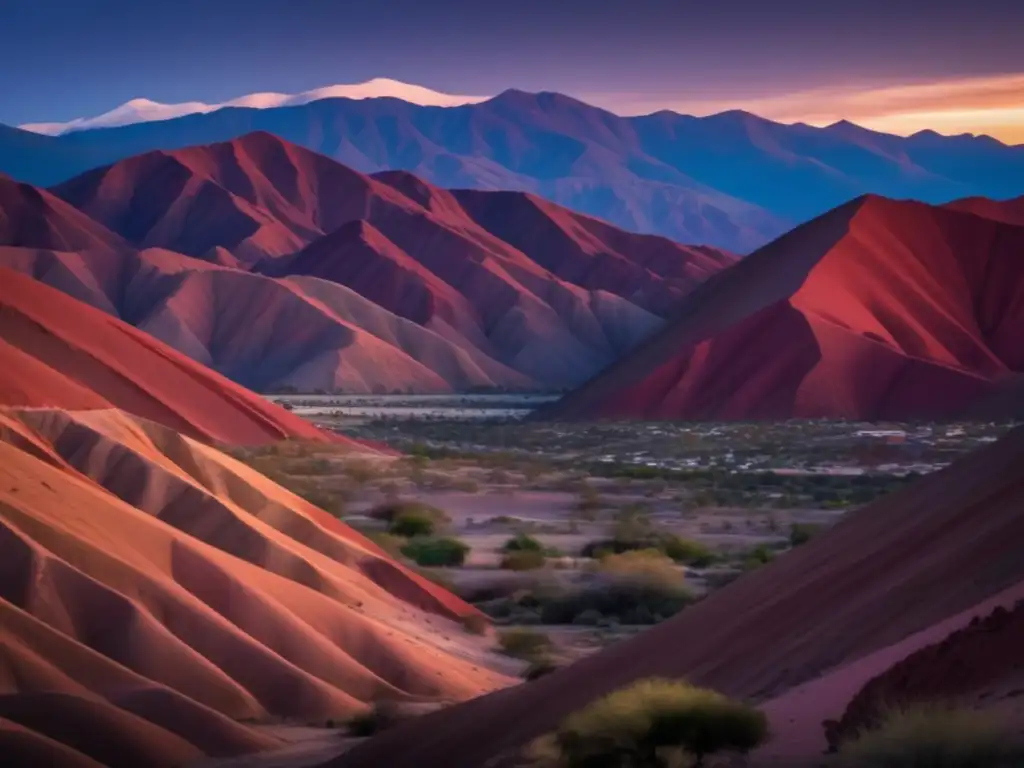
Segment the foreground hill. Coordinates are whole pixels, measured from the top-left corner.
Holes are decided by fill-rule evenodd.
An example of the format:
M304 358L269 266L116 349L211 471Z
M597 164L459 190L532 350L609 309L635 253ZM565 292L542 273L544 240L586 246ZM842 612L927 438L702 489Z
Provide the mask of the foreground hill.
M481 103L449 108L420 106L395 99L324 99L302 105L267 109L229 108L157 122L47 137L0 126L0 171L35 184L52 185L99 166L142 153L231 140L254 131L267 131L366 173L403 169L446 188L504 189L529 192L631 231L660 234L685 243L705 243L746 254L797 224L866 193L938 203L975 195L1000 199L1024 194L1024 147L1008 147L988 137L944 136L929 132L903 137L874 132L844 122L824 128L780 124L738 111L698 118L665 111L643 116L622 117L560 94L508 91Z
M480 665L481 651L456 622L475 610L391 560L379 548L342 523L217 450L159 426L115 411L4 410L0 412L0 649L5 662L0 681L0 752L15 765L181 766L202 757L243 754L279 746L277 739L238 722L345 720L378 699L424 703L465 699L508 682Z
M288 437L320 441L339 440L315 429L311 424L202 366L141 331L22 274L0 267L0 405L81 409L105 409L115 407L155 421L201 440L256 445Z
M1024 535L1024 474L1024 430L1019 428L1001 440L898 492L850 513L828 531L645 632L544 677L408 723L369 741L329 764L338 768L442 766L476 768L552 729L566 716L610 691L651 675L682 678L763 704L776 738L765 750L780 765L801 765L806 758L819 758L827 745L822 720L839 720L863 686L908 658L906 702L930 689L921 681L942 676L955 661L928 649L1001 607L1008 610L1024 597L1024 562L1018 545ZM972 637L954 637L947 647L977 672L944 679L945 695L969 694L986 706L1005 707L1024 724L1024 705L1008 683L1019 679L1019 623L1003 619L992 624L1001 634L977 645ZM875 685L899 687L899 676ZM918 666L935 662L930 677Z
M714 248L687 248L658 237L634 235L520 193L446 192L405 173L366 177L329 159L265 134L252 134L228 143L143 155L88 173L57 188L55 201L115 242L99 246L63 246L45 238L0 241L22 250L0 253L0 262L52 284L145 330L190 356L251 387L366 391L445 391L484 387L549 389L580 384L649 334L679 299L735 258Z
M714 278L680 304L677 316L642 346L548 411L555 418L601 418L764 419L799 417L870 419L936 418L959 414L996 396L1003 387L1014 390L1024 369L1019 340L1024 328L1024 227L1011 225L992 213L1001 206L989 202L986 217L909 202L863 197L797 229Z

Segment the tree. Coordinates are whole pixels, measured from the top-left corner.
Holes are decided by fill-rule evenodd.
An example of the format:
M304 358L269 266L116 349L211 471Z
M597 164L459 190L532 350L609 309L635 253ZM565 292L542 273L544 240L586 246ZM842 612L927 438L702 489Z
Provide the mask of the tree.
M692 757L695 767L702 768L706 756L724 751L746 753L763 743L768 737L767 721L763 713L747 705L710 690L694 687L684 682L653 678L612 693L566 719L555 733L555 740L566 768L666 768L684 756Z

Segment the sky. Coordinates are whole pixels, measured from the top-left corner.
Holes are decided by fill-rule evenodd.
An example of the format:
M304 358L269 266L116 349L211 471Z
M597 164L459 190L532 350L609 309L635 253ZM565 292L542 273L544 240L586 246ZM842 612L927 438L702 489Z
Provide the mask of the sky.
M219 102L258 91L298 92L329 85L387 77L451 93L488 96L510 89L559 91L623 114L640 114L665 109L701 115L738 107L780 121L825 124L842 119L898 134L931 128L943 133L987 133L1010 143L1024 143L1024 0L652 0L105 0L0 0L0 122L14 125L98 115L136 97L169 103L187 101Z

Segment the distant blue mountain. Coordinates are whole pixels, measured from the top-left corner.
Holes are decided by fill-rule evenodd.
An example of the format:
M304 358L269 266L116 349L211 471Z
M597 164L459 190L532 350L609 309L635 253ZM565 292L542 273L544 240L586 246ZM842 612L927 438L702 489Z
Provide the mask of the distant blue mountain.
M508 91L488 101L454 108L423 107L394 99L327 99L300 106L264 109L231 108L164 121L82 131L51 138L0 125L0 172L37 185L50 186L88 170L141 152L217 142L262 129L329 156L363 172L405 169L444 187L527 191L633 231L661 234L686 243L709 244L745 253L796 225L865 192L938 204L973 195L1001 199L1024 195L1024 146L1010 147L988 137L945 137L929 131L906 138L874 132L846 122L823 128L775 123L737 110L699 119L670 112L625 118L559 94Z

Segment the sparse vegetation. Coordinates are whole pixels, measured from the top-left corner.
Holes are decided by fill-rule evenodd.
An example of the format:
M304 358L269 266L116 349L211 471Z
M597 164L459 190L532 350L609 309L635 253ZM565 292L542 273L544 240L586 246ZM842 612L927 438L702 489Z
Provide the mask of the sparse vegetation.
M821 531L821 526L804 523L793 523L790 527L789 541L792 547L801 546L809 541Z
M526 628L515 628L500 632L498 636L500 651L506 655L536 664L549 662L549 654L552 649L553 645L549 637L542 633Z
M844 768L1020 768L1024 763L1024 742L996 714L932 706L891 712L884 720L880 727L867 731L841 747L838 764Z
M545 554L541 551L533 550L521 550L509 552L503 556L500 562L500 568L515 571L524 571L535 570L544 567L546 560Z
M520 533L505 542L501 551L505 553L520 552L534 552L543 553L544 549L543 545L536 539L524 533Z
M377 702L367 711L352 718L348 723L348 733L354 737L368 737L394 726L402 719L396 705L390 702Z
M751 571L771 562L775 559L775 554L767 545L759 545L748 552L741 558L741 566L744 571Z
M589 617L585 620L596 625L611 618L622 624L641 625L655 624L676 613L694 600L693 596L686 588L682 574L674 563L657 551L645 550L606 556L595 568L592 581L580 587L547 590L521 597L520 605L529 606L538 612L542 624L575 624L582 616Z
M408 538L419 536L430 536L435 533L436 525L434 518L420 511L407 511L399 514L391 519L388 528L388 532L396 536Z
M754 708L710 690L693 687L684 682L650 678L608 695L568 718L557 729L554 739L564 768L600 768L604 766L630 766L641 768L679 764L688 757L695 767L703 766L707 756L722 752L748 753L768 738L767 720L763 714Z
M463 565L471 548L460 540L452 537L419 537L409 541L401 550L402 554L412 560L418 565L426 567L454 567Z
M674 561L700 568L705 568L715 563L719 559L705 544L668 533L642 529L638 530L624 530L620 525L612 538L602 539L588 543L581 552L582 556L600 559L610 554L620 554L631 551L656 550Z

